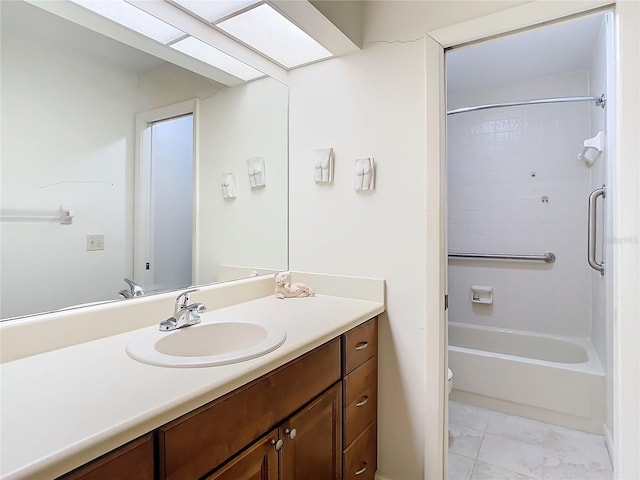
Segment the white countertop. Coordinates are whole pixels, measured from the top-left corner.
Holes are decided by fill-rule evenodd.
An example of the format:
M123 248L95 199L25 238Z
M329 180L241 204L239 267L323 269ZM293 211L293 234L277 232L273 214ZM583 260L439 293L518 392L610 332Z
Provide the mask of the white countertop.
M203 321L248 320L284 328L287 334L286 342L274 351L258 358L230 365L200 368L171 368L152 366L131 359L125 352L126 344L142 330L136 330L4 363L0 367L1 390L0 395L0 471L2 480L55 478L236 388L278 367L384 311L384 305L379 302L324 295L313 297L280 300L270 296L230 306L202 314ZM156 325L146 328L157 329Z

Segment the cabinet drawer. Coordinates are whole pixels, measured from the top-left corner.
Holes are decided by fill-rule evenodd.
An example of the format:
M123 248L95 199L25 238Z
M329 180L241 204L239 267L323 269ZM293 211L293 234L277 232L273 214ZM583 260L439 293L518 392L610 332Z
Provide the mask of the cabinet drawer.
M344 470L343 480L373 480L375 477L375 472L377 468L377 450L376 446L377 438L376 423L374 422L363 431L345 451L343 460Z
M376 317L359 326L352 329L345 333L343 337L343 353L344 374L347 374L369 359L377 354L377 317Z
M348 375L344 379L344 445L347 446L363 431L366 426L376 420L377 414L377 357L373 357Z
M141 437L74 471L60 478L59 480L154 480L154 453L153 438L151 433Z
M330 342L260 378L158 429L160 477L169 480L183 480L198 479L215 468L255 439L261 436L303 405L340 379L340 349L339 338Z

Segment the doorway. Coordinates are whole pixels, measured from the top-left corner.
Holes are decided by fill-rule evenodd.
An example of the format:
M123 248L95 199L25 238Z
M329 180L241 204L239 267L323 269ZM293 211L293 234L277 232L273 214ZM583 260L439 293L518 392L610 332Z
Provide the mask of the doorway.
M139 115L137 120L139 139L136 186L136 213L134 251L134 276L137 283L141 284L147 293L185 288L194 284L195 228L195 157L194 110L192 101Z
M154 289L161 290L173 288L183 288L192 285L192 268L193 196L193 114L188 114L180 117L168 119L153 123L150 127L151 143L150 168L151 176L149 204L151 233L148 263Z
M579 441L599 444L598 454L561 459L575 465L577 479L597 455L603 479L612 476L605 440L613 426L612 375L612 277L590 269L587 252L594 254L593 264L613 264L604 240L611 237L610 203L586 202L590 192L606 184L612 188L612 166L613 106L607 103L612 83L613 14L602 12L450 50L446 54L447 78L447 156L449 327L449 366L453 371L453 408L449 408L449 479L473 479L489 473L538 478L536 468L551 468L543 464L527 465L530 460L500 462L505 448L495 447L502 441L535 449L538 438L526 429L542 431L542 425L554 424L558 427L548 435L573 436L589 431ZM520 425L515 433L505 428L507 424ZM585 235L589 221L591 236ZM590 147L599 138L598 148ZM462 428L470 423L478 428Z

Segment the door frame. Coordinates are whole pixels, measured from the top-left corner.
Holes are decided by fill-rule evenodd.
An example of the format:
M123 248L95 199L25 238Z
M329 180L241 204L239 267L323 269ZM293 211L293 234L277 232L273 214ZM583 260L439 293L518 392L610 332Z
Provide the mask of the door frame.
M190 114L193 116L193 216L192 247L192 285L197 284L198 274L196 267L198 263L198 184L198 99L193 99L141 113L136 116L134 191L134 206L133 279L144 287L152 283L154 277L145 267L146 259L150 258L150 247L151 217L146 201L150 195L151 171L151 124L161 121Z
M640 476L640 414L636 406L640 403L640 352L637 347L640 342L640 300L637 294L640 289L640 256L639 252L640 214L640 143L636 134L640 129L640 94L637 89L640 74L640 3L580 0L572 2L551 2L536 0L482 17L427 32L426 41L426 84L427 154L426 158L427 220L427 258L435 260L428 263L426 301L426 405L424 470L426 479L446 479L448 441L446 383L447 352L446 315L443 304L447 286L446 205L445 109L444 104L445 80L444 49L526 28L604 7L615 6L616 38L615 106L616 110L614 190L613 199L613 238L609 239L613 256L613 365L614 403L613 462L616 478L636 478Z

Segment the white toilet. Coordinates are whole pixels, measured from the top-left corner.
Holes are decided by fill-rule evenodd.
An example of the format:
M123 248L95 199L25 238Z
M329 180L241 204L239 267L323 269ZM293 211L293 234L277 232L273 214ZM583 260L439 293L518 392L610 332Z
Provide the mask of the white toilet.
M450 394L452 390L453 384L453 372L449 367L448 372L448 383L447 388L448 394Z

